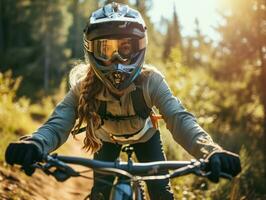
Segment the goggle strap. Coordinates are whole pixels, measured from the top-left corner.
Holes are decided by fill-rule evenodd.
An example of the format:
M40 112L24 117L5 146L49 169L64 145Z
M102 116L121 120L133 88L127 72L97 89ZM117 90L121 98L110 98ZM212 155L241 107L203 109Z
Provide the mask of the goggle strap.
M140 50L146 47L146 37L139 39L139 47L138 45L139 49Z
M85 43L84 41L84 47L87 51L92 52L93 52L93 41L87 40L85 37L84 39Z

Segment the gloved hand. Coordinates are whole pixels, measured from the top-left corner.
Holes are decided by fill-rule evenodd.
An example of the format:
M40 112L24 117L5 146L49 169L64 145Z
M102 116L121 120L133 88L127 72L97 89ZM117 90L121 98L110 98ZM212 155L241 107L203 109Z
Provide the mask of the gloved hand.
M42 160L42 155L41 151L37 146L37 145L32 142L28 141L20 141L16 142L13 142L9 144L6 150L5 155L5 159L7 163L12 165L15 164L22 165L24 170L27 175L31 176L34 173L35 169L30 166L34 163Z
M211 181L216 183L219 181L220 173L223 172L231 175L234 177L240 173L241 171L241 167L240 160L238 155L228 151L222 151L218 152L215 152L208 156L209 163L206 169L211 171L211 173L208 177Z

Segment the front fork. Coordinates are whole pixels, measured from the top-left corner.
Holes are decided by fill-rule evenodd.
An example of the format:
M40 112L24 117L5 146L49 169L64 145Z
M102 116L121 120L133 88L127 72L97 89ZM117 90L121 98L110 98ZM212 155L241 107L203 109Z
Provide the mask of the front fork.
M136 181L138 182L134 182L132 187L134 192L133 196L135 197L132 199L137 200L146 200L145 192L144 190L144 186L141 181Z

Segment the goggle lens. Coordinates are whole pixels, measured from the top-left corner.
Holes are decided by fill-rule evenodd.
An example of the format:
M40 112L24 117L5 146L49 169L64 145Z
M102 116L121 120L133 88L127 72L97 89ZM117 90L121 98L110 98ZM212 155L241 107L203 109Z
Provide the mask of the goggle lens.
M145 48L146 44L145 38L140 39L124 38L122 39L102 39L90 41L85 40L85 47L87 51L92 52L93 52L95 57L103 61L110 61L112 60L114 56L118 54L122 59L130 59L132 56L134 54L141 49Z

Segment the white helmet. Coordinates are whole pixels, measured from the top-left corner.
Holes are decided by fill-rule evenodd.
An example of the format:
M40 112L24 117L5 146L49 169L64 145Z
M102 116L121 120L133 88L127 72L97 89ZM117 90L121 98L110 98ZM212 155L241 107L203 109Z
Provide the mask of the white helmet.
M87 25L84 30L84 43L85 59L87 60L97 76L112 92L119 93L128 87L136 78L140 73L143 65L147 42L146 26L143 19L138 11L131 8L124 4L119 4L113 2L93 12Z

